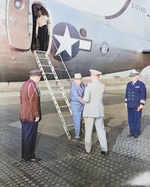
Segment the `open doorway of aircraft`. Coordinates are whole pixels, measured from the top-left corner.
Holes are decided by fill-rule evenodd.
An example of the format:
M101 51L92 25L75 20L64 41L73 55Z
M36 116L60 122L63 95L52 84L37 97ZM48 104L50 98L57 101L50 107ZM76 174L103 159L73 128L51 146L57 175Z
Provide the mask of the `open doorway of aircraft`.
M54 66L64 62L72 78L75 72L79 72L84 76L89 76L89 69L96 69L105 74L127 70L135 69L141 70L150 64L150 0L124 0L119 9L118 8L110 15L102 16L79 10L61 3L54 0L44 0L40 1L28 0L1 0L0 3L0 82L23 81L28 80L28 72L39 67L34 56L34 51L39 49L38 39L35 38L36 20L38 16L37 9L42 8L44 13L49 19L47 26L48 27L47 48L46 50ZM64 74L64 77L62 72L62 78L66 78ZM111 8L108 3L109 8Z

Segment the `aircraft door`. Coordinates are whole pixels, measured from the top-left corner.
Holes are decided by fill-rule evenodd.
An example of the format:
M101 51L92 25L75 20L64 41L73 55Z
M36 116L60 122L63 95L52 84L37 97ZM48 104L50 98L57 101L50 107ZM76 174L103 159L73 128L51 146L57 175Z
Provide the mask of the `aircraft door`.
M148 6L147 11L148 9L147 14L147 40L149 40L150 42L150 1L148 2Z
M11 46L16 49L23 50L29 50L31 45L31 44L28 25L29 6L29 0L7 0L7 29L8 39Z

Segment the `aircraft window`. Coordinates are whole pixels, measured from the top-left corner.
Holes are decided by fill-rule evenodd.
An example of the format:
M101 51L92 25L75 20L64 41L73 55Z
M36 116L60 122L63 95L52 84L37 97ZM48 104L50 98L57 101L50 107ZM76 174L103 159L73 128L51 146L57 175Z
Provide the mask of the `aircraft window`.
M22 9L24 4L23 0L15 0L14 3L15 7L18 9Z
M83 28L80 29L80 34L82 37L86 37L87 35L87 31Z

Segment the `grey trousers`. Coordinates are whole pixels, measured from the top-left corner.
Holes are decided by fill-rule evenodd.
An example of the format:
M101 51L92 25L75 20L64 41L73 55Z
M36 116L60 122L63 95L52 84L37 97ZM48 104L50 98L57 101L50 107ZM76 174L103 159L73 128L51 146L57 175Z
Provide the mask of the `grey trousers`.
M103 117L99 118L85 118L85 149L87 153L90 153L91 152L92 140L92 134L94 122L95 119L95 125L97 133L98 138L100 143L101 151L108 151L108 149L106 137L106 133L104 127Z

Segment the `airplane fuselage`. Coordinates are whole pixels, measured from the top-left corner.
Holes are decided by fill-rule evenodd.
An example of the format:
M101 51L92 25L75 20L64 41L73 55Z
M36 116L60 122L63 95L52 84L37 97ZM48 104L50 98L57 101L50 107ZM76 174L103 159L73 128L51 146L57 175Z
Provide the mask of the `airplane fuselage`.
M48 50L55 62L63 60L71 76L73 76L75 72L79 72L84 76L89 76L89 69L96 69L100 71L104 74L122 71L132 69L142 69L150 64L150 57L149 53L150 45L150 19L149 15L150 11L148 8L148 0L139 1L141 0L127 0L126 3L120 11L114 15L110 16L99 16L91 14L75 9L52 0L47 1L43 0L38 2L31 0L17 1L25 3L22 5L21 3L16 4L9 0L2 0L0 3L0 29L0 82L23 81L27 80L29 75L28 72L33 69L38 69L37 63L33 54L32 43L35 22L33 20L35 12L35 7L39 6L43 6L46 11L49 18L49 25L48 23L49 35ZM145 49L149 52L146 54L142 53Z

